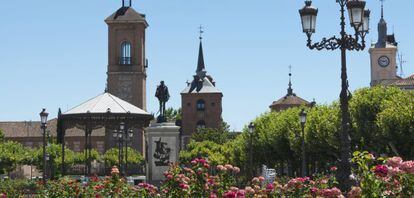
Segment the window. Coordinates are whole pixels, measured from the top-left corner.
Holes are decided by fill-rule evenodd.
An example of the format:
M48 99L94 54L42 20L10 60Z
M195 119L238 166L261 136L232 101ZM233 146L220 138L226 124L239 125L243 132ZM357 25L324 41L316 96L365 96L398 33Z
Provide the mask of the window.
M197 122L197 129L202 129L206 128L206 126L205 121L201 120Z
M127 41L123 41L121 45L121 51L120 64L123 65L130 65L132 64L131 57L131 43Z
M197 101L197 111L204 111L205 109L205 101L201 99Z

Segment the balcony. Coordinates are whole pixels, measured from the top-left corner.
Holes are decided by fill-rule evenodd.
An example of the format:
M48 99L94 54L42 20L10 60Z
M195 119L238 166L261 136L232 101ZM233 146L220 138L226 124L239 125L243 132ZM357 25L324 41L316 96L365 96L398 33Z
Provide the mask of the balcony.
M130 57L120 57L119 60L119 64L122 65L132 65L132 58Z

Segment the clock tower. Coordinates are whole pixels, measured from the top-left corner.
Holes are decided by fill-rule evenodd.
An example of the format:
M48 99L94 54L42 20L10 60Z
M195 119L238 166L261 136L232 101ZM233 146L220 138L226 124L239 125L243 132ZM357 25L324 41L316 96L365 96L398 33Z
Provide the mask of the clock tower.
M376 44L375 44L369 49L371 65L371 86L375 86L385 80L393 80L398 78L396 72L397 74L397 50L398 50L394 35L387 35L387 24L384 19L383 10L383 4L381 7L381 18L378 24L378 40Z
M105 20L108 26L108 59L107 82L107 91L112 94L146 111L146 79L147 75L146 71L145 44L145 31L148 25L144 15L137 12L131 7L131 0L130 0L128 4L123 1L121 9L119 9Z

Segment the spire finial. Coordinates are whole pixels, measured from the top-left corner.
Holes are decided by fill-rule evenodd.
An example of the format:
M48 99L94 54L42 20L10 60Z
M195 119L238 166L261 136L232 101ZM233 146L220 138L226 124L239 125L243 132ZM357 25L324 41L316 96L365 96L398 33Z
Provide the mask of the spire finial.
M204 32L203 28L200 24L199 30L200 38L199 36L200 41L199 50L198 61L197 68L196 72L197 74L200 78L204 78L206 73L205 68L204 57L203 53L202 40L202 35Z
M289 82L288 87L289 85L288 90L288 95L293 95L292 82L291 83L292 71L292 67L290 64L289 69Z
M199 35L200 33L199 39L202 40L203 39L202 35L204 32L203 27L201 24L199 27Z
M384 16L384 13L383 4L385 0L380 0L381 2L381 18L385 17Z

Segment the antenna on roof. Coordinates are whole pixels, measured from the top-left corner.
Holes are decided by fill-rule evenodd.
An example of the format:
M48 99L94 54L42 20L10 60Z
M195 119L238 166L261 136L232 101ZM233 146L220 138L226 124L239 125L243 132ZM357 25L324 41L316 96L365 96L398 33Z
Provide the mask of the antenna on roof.
M398 56L399 65L400 73L399 75L402 79L405 75L404 73L403 66L404 64L408 62L403 59L403 55L401 52Z

